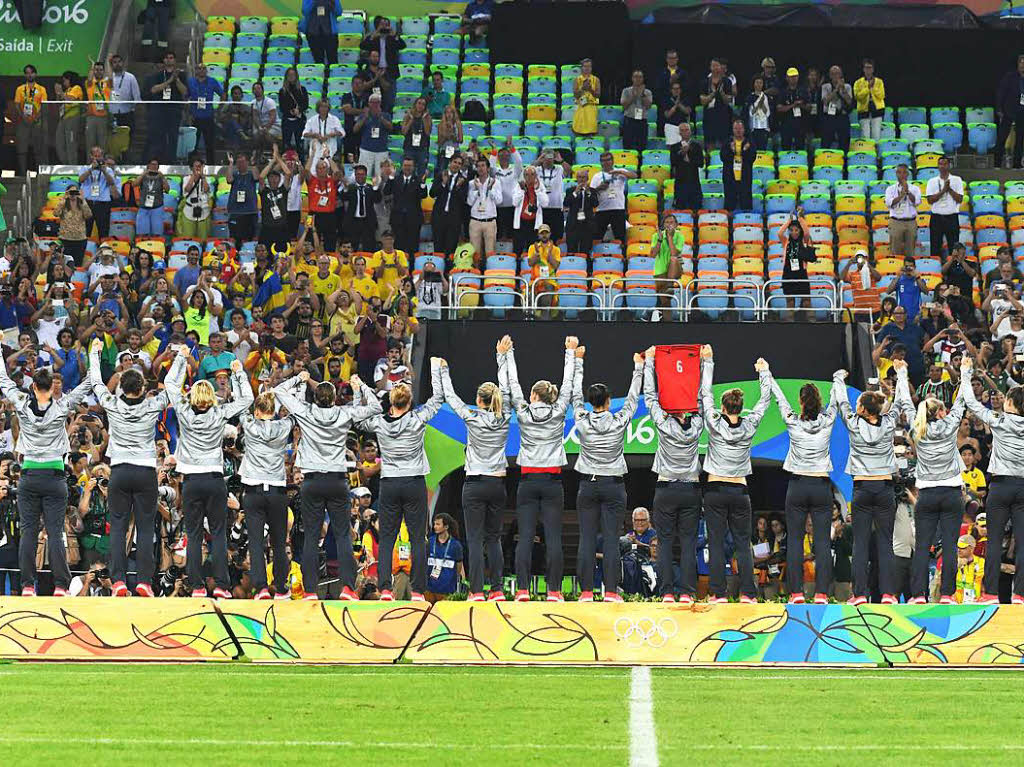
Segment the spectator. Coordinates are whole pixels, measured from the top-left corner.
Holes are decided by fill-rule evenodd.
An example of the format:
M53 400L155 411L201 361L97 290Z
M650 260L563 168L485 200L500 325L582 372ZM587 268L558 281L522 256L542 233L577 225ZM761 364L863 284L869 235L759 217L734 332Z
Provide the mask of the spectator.
M625 244L626 240L626 190L627 180L637 178L636 173L630 170L614 166L614 157L609 151L600 156L601 170L594 175L590 182L590 187L597 195L597 209L593 233L596 239L603 239L608 228L612 230L613 239Z
M332 160L338 152L338 139L344 139L347 134L338 117L330 113L330 104L325 98L317 103L317 112L310 117L305 126L303 136L309 142L309 156L307 162L307 167L318 167L320 160Z
M537 228L537 241L529 246L525 254L529 268L529 277L539 305L546 306L551 306L557 303L557 297L551 294L557 290L557 284L546 280L557 272L561 259L562 254L559 248L552 239L550 227L545 222ZM545 292L549 295L539 295ZM548 316L554 316L552 311Z
M147 107L147 146L145 152L146 157L156 156L163 165L176 163L179 128L183 111L181 100L187 97L188 89L182 72L177 69L175 54L171 51L166 51L163 56L163 65L145 80L143 90L146 99L152 103ZM152 3L157 0L148 0Z
M449 284L443 273L439 272L433 262L429 261L424 263L422 271L415 276L415 282L417 301L416 317L426 319L440 319L443 299L448 294Z
M72 259L77 267L83 265L87 237L86 220L91 217L91 210L89 206L83 199L78 186L70 185L60 199L54 210L54 215L59 219L59 228L58 235L60 239L64 255Z
M912 317L906 306L900 303L893 312L893 321L882 328L875 338L880 342L888 338L892 338L894 342L903 346L906 353L906 359L910 379L915 385L923 379L924 371L924 361L922 349L925 338L915 313Z
M236 152L248 146L250 139L252 111L250 105L243 101L243 93L240 86L235 85L230 88L230 97L228 101L222 103L216 113L216 121L222 132L225 144L229 151Z
M361 41L360 48L369 59L374 52L378 54L380 67L386 70L392 81L398 77L399 51L405 48L406 44L391 25L390 19L385 16L376 16L373 20L374 30Z
M373 251L376 239L377 223L375 205L382 196L380 190L367 184L367 168L360 164L353 167L354 182L346 188L342 196L346 208L343 229L358 251Z
M420 229L423 219L421 200L427 195L426 178L426 171L420 176L415 175L415 166L413 158L405 157L402 162L401 174L387 183L383 194L393 197L391 223L395 233L395 239L398 249L410 253L415 253L418 249Z
M260 187L259 192L261 207L260 242L273 251L286 253L291 240L287 230L286 212L287 198L290 179L287 167L279 155L277 145L273 144L273 156L259 175Z
M278 94L278 101L280 109L282 144L283 149L295 149L301 162L305 149L302 139L307 121L306 114L309 108L309 94L306 88L299 82L298 73L295 67L289 67L286 71L283 85Z
M91 231L94 221L98 235L101 240L109 236L111 211L114 200L121 198L120 181L114 162L104 157L103 147L93 145L90 151L90 163L82 168L77 179L84 189L84 198L90 208L90 220L87 226L87 232Z
M620 98L620 104L623 110L622 133L623 148L642 152L646 149L648 128L647 121L647 111L653 103L653 96L650 90L645 86L644 75L642 71L638 69L632 72L632 85L623 89Z
M636 507L632 513L632 530L620 539L620 546L623 572L621 589L626 594L638 594L642 596L654 596L655 581L653 563L656 557L658 543L656 530L651 526L649 510L644 507Z
M663 218L663 227L653 234L650 252L655 257L654 272L656 291L659 295L658 302L662 307L669 307L672 301L671 295L679 288L679 280L682 274L682 259L686 251L686 243L684 235L678 227L678 221L673 213L666 213Z
M804 136L808 97L806 92L799 84L799 71L794 67L789 67L786 73L786 86L780 95L776 105L776 111L779 117L782 139L782 148L786 150L794 150L802 148Z
M272 98L265 95L264 87L262 82L255 82L252 87L254 97L251 103L252 115L251 119L254 160L258 160L261 154L281 139L282 134L277 105Z
M867 290L871 288L872 284L879 281L882 276L878 271L865 250L858 250L854 258L849 260L841 275L841 281L855 286L859 285L861 289ZM857 279L860 283L854 283Z
M13 103L10 112L14 123L16 152L18 163L18 175L24 176L28 169L28 156L31 149L36 166L46 164L48 142L42 104L48 100L46 88L37 82L37 70L34 65L28 64L22 68L26 81L15 89Z
M176 225L176 233L181 236L205 240L209 237L212 222L213 190L209 181L205 175L202 160L192 160L190 174L182 183L182 201Z
M140 191L140 198L136 221L136 236L145 236L150 235L163 238L165 217L164 210L164 194L170 191L170 185L167 179L160 170L158 159L154 157L149 160L146 170L138 176L135 182Z
M168 0L147 0L147 4L143 14L143 27L141 44L143 48L143 56L155 61L159 60L161 55L167 56L170 30L171 4Z
M477 43L487 37L494 10L494 0L472 0L466 6L463 13L463 33L469 35L471 42Z
M665 64L658 69L657 75L654 79L654 89L655 101L663 113L662 119L674 125L681 121L684 113L688 117L690 113L689 107L685 104L687 83L686 74L680 66L678 53L676 49L668 49L665 54ZM669 115L674 113L674 117L670 119Z
M723 176L725 196L725 208L731 211L740 210L751 210L753 206L752 190L753 164L756 157L756 149L746 137L743 121L737 118L732 122L732 139L721 146L720 155L724 168Z
M581 74L576 77L573 86L573 93L576 105L572 126L573 133L578 136L591 136L597 134L598 110L601 89L600 81L592 71L592 59L586 58L581 61ZM490 2L490 0L476 0L480 2Z
M568 254L581 253L589 253L593 245L595 220L596 216L597 194L589 185L587 169L581 169L576 171L576 186L566 200L567 216L566 246Z
M806 109L804 116L804 127L808 143L818 138L821 132L821 127L820 119L822 114L821 103L821 75L818 69L812 66L807 69L805 92L807 96Z
M108 464L100 464L91 469L89 478L84 484L78 504L78 512L82 522L82 531L79 539L83 563L88 566L104 563L109 554L110 543L109 534L109 524L108 495L110 470ZM79 426L77 436L80 446L84 448L93 441L93 433L88 426Z
M305 35L316 63L331 66L337 63L338 40L337 27L337 18L343 14L340 0L303 0L301 8L302 17L299 23L299 31Z
M502 202L502 191L500 185L492 174L490 163L485 158L476 161L476 176L469 184L467 200L470 211L470 219L468 229L469 238L480 258L484 259L495 251L497 235L497 206Z
M109 57L110 75L112 90L112 102L110 109L115 126L126 127L133 133L135 128L135 111L138 104L142 99L139 84L134 74L125 70L122 56L118 53L114 53Z
M85 146L98 146L106 148L110 137L110 122L109 105L111 98L111 83L106 74L104 65L100 62L93 62L86 84L86 91L87 101L85 127Z
M384 66L380 64L380 58L377 50L372 50L356 72L366 83L370 96L380 96L382 110L389 114L394 103L394 80Z
M381 248L373 253L372 260L367 264L380 290L380 294L383 298L389 288L393 295L397 295L401 280L408 275L410 259L407 251L395 249L395 239L391 232L385 232L382 238Z
M1024 98L1024 53L1017 56L1016 69L1005 73L999 83L996 97L998 128L995 146L995 166L1001 168L1004 164L1005 145L1011 131L1015 134L1012 164L1012 168L1021 168L1022 158L1024 151Z
M66 165L77 164L79 160L79 137L82 127L82 106L78 104L63 104L59 105L59 118L56 131L55 141L58 163ZM60 101L81 102L84 98L80 77L72 71L65 71L54 85L54 98Z
M803 207L798 207L787 223L780 227L778 235L784 249L782 277L782 287L788 309L802 307L804 297L810 302L811 289L806 264L817 262L817 256L809 236L807 225L803 217ZM795 320L796 313L792 316Z
M949 253L950 257L944 264L942 268L943 277L945 282L958 288L960 295L966 297L971 302L973 311L973 292L974 280L980 270L976 262L967 261L966 246L957 240L951 244ZM957 223L957 238L959 235L959 224ZM934 238L932 244L933 249L935 245Z
M750 93L747 98L743 116L750 133L751 140L757 150L767 149L771 134L771 128L775 106L773 101L764 90L764 75L756 74L753 78Z
M955 601L959 604L968 604L978 601L984 592L983 583L985 564L984 559L975 556L975 539L969 534L960 536L957 542L957 567Z
M943 239L945 239L949 255L952 256L954 248L959 242L960 233L959 216L960 207L964 194L964 185L961 178L949 173L950 159L944 156L938 160L938 175L928 180L925 190L925 195L930 205L930 247L931 257L941 260Z
M346 158L350 157L354 159L358 154L362 136L361 127L357 132L356 123L369 106L369 100L370 92L363 77L357 73L352 79L350 90L341 97L341 111L344 116L343 136L344 136L344 151ZM306 134L311 131L307 121ZM321 114L326 115L326 110Z
M422 177L426 176L430 152L430 140L432 125L431 117L427 110L427 99L419 96L413 104L412 108L406 112L399 130L404 137L403 146L404 156L414 158L415 176Z
M690 107L685 101L685 97L681 83L677 80L672 82L667 99L659 114L659 122L666 126L665 133L666 142L669 147L678 143L677 133L682 124L689 124L692 116L692 111Z
M436 173L439 173L456 154L461 146L464 138L462 122L457 111L453 105L449 105L445 108L438 124L437 137L437 146L438 150L436 166ZM463 172L470 170L467 165Z
M945 367L939 363L932 363L929 367L929 377L917 388L916 393L917 400L921 401L929 397L933 397L941 401L949 409L952 405L955 387L948 377L944 381Z
M90 565L88 570L84 576L76 576L72 578L67 593L69 597L110 597L113 592L113 584L110 577L110 571L105 561L97 561Z
M368 99L368 106L356 120L353 131L360 134L359 155L358 161L367 167L368 174L373 178L380 173L382 161L389 155L388 148L388 135L393 128L390 115L382 109L382 96L378 93L372 93Z
M422 93L422 97L426 102L427 110L431 118L437 120L441 118L445 111L445 109L452 101L452 93L444 89L444 73L436 70L431 73L431 83Z
M764 79L764 89L770 98L775 99L781 94L783 84L781 79L777 74L777 66L775 60L771 57L764 57L761 62L761 73Z
M684 122L679 125L680 142L672 149L672 160L673 176L675 184L673 206L679 210L699 211L703 206L703 197L699 174L705 163L705 154L700 142L693 139L690 123Z
M548 206L547 192L539 180L536 170L533 166L526 166L521 179L515 188L512 197L514 209L513 220L514 252L522 257L529 246L537 240L537 229L544 224L543 209Z
M863 76L854 83L853 92L856 99L858 116L861 127L861 137L879 141L881 137L881 127L885 109L885 87L882 78L876 76L874 63L873 59L865 58L862 63Z
M244 152L235 157L228 155L228 165L225 171L225 180L230 187L227 207L230 233L236 247L241 248L243 243L254 238L257 214L257 173L250 167L248 155Z
M216 140L216 127L214 116L215 97L224 97L224 92L220 82L208 76L206 64L200 62L196 69L196 76L188 78L188 98L191 103L189 107L192 116L193 124L202 140L206 155L206 162L211 165L215 163Z
M1011 249L1004 245L998 247L996 255L998 263L997 269L990 271L986 277L985 290L991 290L992 283L1003 282L1013 286L1014 290L1019 290L1024 283L1024 278L1014 263Z
M704 108L703 119L704 138L709 149L723 147L728 144L730 128L733 117L732 106L735 99L735 91L731 80L726 76L720 59L714 57L710 63L710 74L706 77L700 97L701 104Z
M821 124L823 148L840 148L845 152L849 150L850 136L850 125L848 116L854 104L853 89L845 81L842 70L839 66L834 65L829 68L829 81L821 86L822 119Z
M917 209L921 200L921 193L917 186L908 182L908 167L901 163L896 168L897 181L886 188L885 195L885 202L889 212L890 253L895 257L913 258L916 253L917 227Z
M569 173L571 169L569 163L565 162L560 152L556 150L545 149L539 154L538 163L535 169L548 199L542 210L544 223L550 227L552 240L557 243L562 240L564 233L564 174Z

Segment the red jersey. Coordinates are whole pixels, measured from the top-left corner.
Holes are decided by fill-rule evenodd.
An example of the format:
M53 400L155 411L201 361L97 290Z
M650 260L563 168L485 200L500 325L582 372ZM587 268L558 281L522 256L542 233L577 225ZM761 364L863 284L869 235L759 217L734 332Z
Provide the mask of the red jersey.
M308 211L315 213L330 213L336 210L338 188L336 180L332 177L324 179L315 176L308 181Z

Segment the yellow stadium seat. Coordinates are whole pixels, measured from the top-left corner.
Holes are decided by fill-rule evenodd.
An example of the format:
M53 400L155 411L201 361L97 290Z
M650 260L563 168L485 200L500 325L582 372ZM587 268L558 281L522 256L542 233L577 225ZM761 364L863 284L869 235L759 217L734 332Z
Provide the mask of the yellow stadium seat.
M298 28L299 18L294 16L276 16L271 18L271 25L270 30L272 35L298 35Z
M876 145L874 141L875 140L860 138L851 140L849 150L850 153L859 152L876 154Z
M807 270L809 275L816 275L835 276L835 267L833 263L830 259L820 259L816 262L811 262L807 264Z
M1006 199L1006 207L1007 215L1021 214L1024 213L1024 197L1017 197L1013 198Z
M557 77L557 70L555 65L549 64L532 64L528 66L527 73L529 78L538 77L546 77L553 78Z
M808 170L805 165L789 165L778 168L778 175L780 179L798 182L808 180L809 176Z
M832 227L833 224L831 215L824 213L809 213L804 216L805 222L810 226L823 226Z
M644 166L641 170L640 177L645 180L657 181L659 186L669 179L672 170L667 166Z
M526 116L528 120L535 120L553 122L557 119L557 114L556 109L553 105L547 104L530 105L527 110Z
M870 202L870 211L872 215L879 214L883 214L888 215L888 208L882 195L872 195Z
M613 161L616 166L624 166L633 169L639 166L639 154L637 150L616 150L612 152Z
M349 33L340 33L338 36L338 44L340 48L358 48L362 38L361 34Z
M674 179L670 178L663 182L662 187L662 192L666 201L666 208L669 208L674 198Z
M228 34L233 35L235 30L235 21L234 17L228 16L211 16L207 18L206 32Z
M903 267L902 259L898 258L876 258L875 265L880 274L886 275L891 274L898 274Z
M764 194L784 194L797 195L800 186L792 179L779 179L768 182L765 188Z
M815 152L813 161L814 167L843 167L845 158L844 154L842 150L820 149Z
M523 82L521 78L505 77L495 78L494 93L496 95L502 94L523 95Z
M657 213L658 208L656 196L645 194L635 194L627 196L627 210L629 213L640 212L648 212Z
M657 212L638 212L631 212L628 217L630 224L634 226L641 225L658 227L659 219Z
M741 259L752 258L763 259L764 255L764 248L763 244L752 242L740 242L733 245L733 255L734 259Z
M641 242L650 243L656 230L655 226L634 226L627 229L627 243Z
M228 49L214 48L205 48L202 57L202 63L209 65L214 64L228 66L231 61L231 53Z
M632 242L627 245L626 253L627 257L638 256L645 256L650 255L650 238L646 242L642 241L638 241Z
M698 234L699 242L704 243L708 242L729 243L729 228L725 225L710 224L698 227Z
M985 245L978 248L978 255L979 263L997 258L997 253L1000 246L996 245Z
M990 228L997 228L1001 229L1005 228L1005 220L1003 216L995 214L983 214L976 217L973 222L974 231Z
M863 196L857 195L841 195L836 198L835 205L835 210L837 214L848 213L864 213L865 209L865 201Z
M489 78L491 73L491 68L489 64L485 63L468 63L462 65L461 72L461 77L468 78L476 78L478 77Z
M932 273L930 274L924 274L920 275L924 281L929 290L934 290L943 280L941 274L936 274Z
M756 275L763 276L764 272L764 263L762 259L749 257L734 258L733 265L733 273L735 276L744 275Z
M942 155L935 153L924 153L917 156L915 162L917 169L928 168L936 168L938 161Z

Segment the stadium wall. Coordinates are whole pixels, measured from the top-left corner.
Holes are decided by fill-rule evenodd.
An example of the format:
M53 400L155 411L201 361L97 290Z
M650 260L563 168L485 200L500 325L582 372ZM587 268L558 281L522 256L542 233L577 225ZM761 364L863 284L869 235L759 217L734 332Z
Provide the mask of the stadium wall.
M631 602L617 605L568 603L390 603L217 601L194 599L133 600L116 603L103 599L0 598L0 658L36 661L120 661L374 664L409 663L438 664L706 665L1019 666L1024 658L1024 636L1019 609L1013 606L869 605L673 605Z

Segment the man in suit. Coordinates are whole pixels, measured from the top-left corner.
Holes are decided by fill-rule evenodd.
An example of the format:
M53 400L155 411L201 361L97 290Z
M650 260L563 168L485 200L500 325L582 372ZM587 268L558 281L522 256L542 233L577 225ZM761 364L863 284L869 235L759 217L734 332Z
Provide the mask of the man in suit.
M393 199L392 206L391 222L395 235L397 249L405 252L411 256L418 251L420 229L423 219L420 201L426 196L427 190L425 185L426 171L422 178L415 175L415 166L413 158L407 157L403 159L401 173L389 181L384 194L390 193Z
M590 188L588 181L588 172L581 168L576 175L576 188L566 198L566 205L568 209L566 239L567 253L589 253L593 244L593 232L595 212L595 208L597 201L596 193Z
M463 165L463 157L457 153L450 160L448 166L433 182L431 194L435 201L431 216L431 223L433 232L434 250L451 257L457 247L465 216L468 187L466 176L462 173Z
M347 187L342 195L342 201L346 204L342 230L357 251L372 252L376 250L376 237L377 219L374 205L381 200L381 192L366 183L367 169L364 165L356 165L354 169L354 182Z
M732 211L736 210L747 211L753 209L752 196L752 170L757 151L745 134L744 122L738 118L733 121L731 139L723 144L720 150L720 154L723 165L723 177L726 209Z

